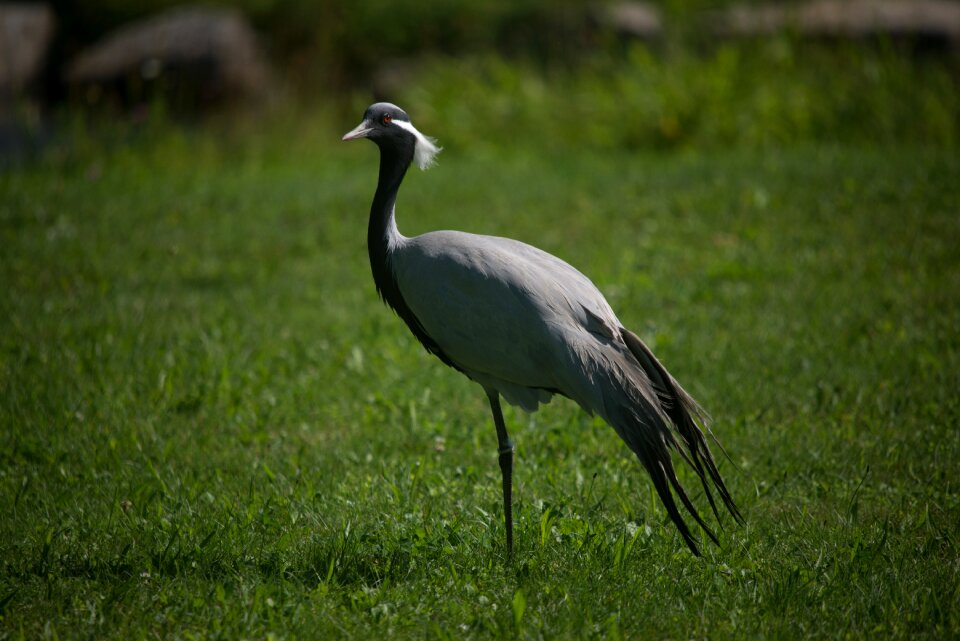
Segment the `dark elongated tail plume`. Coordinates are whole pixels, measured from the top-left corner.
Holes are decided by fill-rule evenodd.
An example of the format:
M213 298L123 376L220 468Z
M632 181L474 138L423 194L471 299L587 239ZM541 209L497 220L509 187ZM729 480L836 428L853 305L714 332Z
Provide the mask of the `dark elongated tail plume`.
M696 402L670 375L638 336L621 327L621 337L649 381L633 380L625 371L619 383L626 387L628 402L614 394L607 401L607 410L617 432L634 452L652 478L655 488L669 515L693 553L700 554L695 540L682 516L674 498L675 493L684 507L714 543L718 543L716 536L700 515L677 478L670 451L675 449L696 473L700 480L712 510L719 523L720 519L711 484L726 508L738 523L743 523L743 519L720 474L703 432L696 421L706 425L706 415ZM651 384L656 395L639 391ZM677 434L683 443L683 448L677 441Z
M628 330L621 328L621 334L628 347L652 381L663 401L662 406L665 412L679 432L685 443L688 455L684 457L694 468L700 479L713 511L719 522L720 517L704 471L704 467L728 511L738 523L743 524L743 518L725 485L717 467L703 432L697 424L695 418L706 427L708 417L699 405L666 370L640 338ZM722 446L714 439L722 452Z

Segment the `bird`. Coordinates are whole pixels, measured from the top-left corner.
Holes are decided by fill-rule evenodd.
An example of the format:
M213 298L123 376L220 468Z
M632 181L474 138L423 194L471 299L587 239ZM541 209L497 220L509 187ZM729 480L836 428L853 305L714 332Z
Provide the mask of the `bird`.
M427 351L480 385L487 396L496 432L501 475L507 558L513 551L512 487L514 448L504 421L500 398L531 413L556 394L573 400L588 413L601 416L629 447L649 474L661 502L692 554L701 556L697 541L680 512L673 494L715 545L720 545L716 535L701 516L678 479L672 453L676 452L697 475L717 522L722 523L713 490L737 524L745 522L720 474L703 430L722 448L709 430L707 413L680 385L636 334L625 328L597 287L584 274L554 255L517 240L458 231L433 231L408 238L400 233L395 219L398 190L412 162L427 170L441 150L436 140L419 132L404 109L384 101L368 106L359 125L344 135L341 140L369 139L380 151L379 175L368 222L367 246L374 283L381 299L400 317Z

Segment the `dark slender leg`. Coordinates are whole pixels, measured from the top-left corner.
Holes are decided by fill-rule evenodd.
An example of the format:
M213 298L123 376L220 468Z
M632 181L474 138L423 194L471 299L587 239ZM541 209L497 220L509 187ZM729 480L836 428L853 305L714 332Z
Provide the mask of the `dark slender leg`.
M503 498L507 548L508 557L512 555L513 538L512 525L512 483L513 445L508 436L505 425L499 400L499 393L494 390L486 390L489 400L496 428L498 441L499 464L502 472Z

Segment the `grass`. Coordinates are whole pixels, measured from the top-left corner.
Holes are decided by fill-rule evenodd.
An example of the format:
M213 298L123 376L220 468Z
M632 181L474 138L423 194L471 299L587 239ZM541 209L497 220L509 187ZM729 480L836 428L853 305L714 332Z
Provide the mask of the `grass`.
M748 521L742 528L726 520L720 548L706 546L704 559L691 557L655 499L650 482L610 428L560 398L535 415L506 410L517 449L515 560L505 564L494 431L481 390L427 355L375 295L364 250L366 213L375 179L376 155L371 145L330 143L353 119L265 135L168 131L107 145L78 131L72 147L0 174L0 574L0 638L559 638L946 639L960 636L960 373L960 163L953 152L908 146L817 145L672 153L554 153L448 146L435 170L411 173L400 196L399 223L407 235L443 227L514 236L557 253L590 274L627 324L640 334L715 418L714 429L733 459L721 468Z
M703 48L627 46L620 50L606 49L578 57L575 66L548 66L490 56L432 60L409 72L400 103L417 109L422 124L448 133L446 143L476 149L487 144L495 148L507 139L561 153L572 148L599 151L638 151L654 149L726 149L732 146L779 147L814 141L846 145L907 144L954 148L960 140L960 93L956 60L943 56L912 57L891 44L870 48L853 42L828 46L783 36L750 43L725 43Z

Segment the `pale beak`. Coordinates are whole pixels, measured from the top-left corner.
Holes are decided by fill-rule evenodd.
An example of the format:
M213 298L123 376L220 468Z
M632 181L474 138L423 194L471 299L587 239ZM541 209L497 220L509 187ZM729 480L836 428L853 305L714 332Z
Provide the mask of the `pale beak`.
M355 128L343 136L341 140L345 141L367 137L373 128L366 119Z

